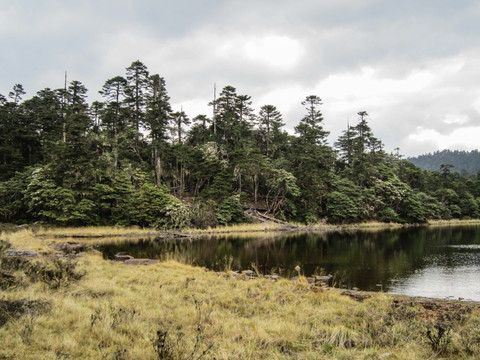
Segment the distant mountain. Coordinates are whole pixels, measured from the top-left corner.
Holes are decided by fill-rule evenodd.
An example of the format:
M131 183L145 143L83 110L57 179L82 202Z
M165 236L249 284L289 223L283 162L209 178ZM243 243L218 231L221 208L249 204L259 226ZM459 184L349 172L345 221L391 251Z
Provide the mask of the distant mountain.
M477 150L470 151L444 150L417 156L419 157L410 157L407 159L417 166L424 170L440 171L440 166L443 164L450 164L454 166L451 170L453 172L457 172L461 173L463 171L469 174L477 174L480 169L480 152Z

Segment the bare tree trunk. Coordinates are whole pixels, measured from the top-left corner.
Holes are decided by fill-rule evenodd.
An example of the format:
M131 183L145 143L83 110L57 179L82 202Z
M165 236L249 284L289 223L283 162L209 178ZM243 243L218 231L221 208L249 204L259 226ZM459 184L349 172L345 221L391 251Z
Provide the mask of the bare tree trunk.
M254 199L255 207L257 207L258 193L258 176L256 173L254 176Z
M154 150L154 161L155 167L156 181L156 185L159 186L161 182L162 170L162 165L161 158L159 152L159 151L156 147Z

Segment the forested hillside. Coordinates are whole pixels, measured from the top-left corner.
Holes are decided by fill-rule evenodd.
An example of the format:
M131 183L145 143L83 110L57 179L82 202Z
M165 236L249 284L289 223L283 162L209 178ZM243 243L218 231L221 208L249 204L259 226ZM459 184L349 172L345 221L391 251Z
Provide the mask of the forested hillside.
M143 62L135 61L126 69L126 73L106 80L100 92L103 100L87 103L87 88L79 81L72 81L62 89L43 89L27 100L22 86L17 84L7 96L0 96L0 221L17 223L39 221L60 224L84 225L113 224L179 228L187 226L203 227L244 221L243 207L255 207L279 218L311 223L323 220L336 223L368 220L422 222L429 218L466 218L479 217L480 179L466 179L444 167L441 172L424 171L397 155L387 154L369 126L367 112L359 111L357 123L346 129L332 146L327 143L328 132L324 130L320 98L315 95L306 96L302 103L305 108L304 117L299 119L293 136L284 131L282 115L274 105L266 104L259 109L253 109L250 96L241 94L232 86L226 86L212 104L214 116L200 114L191 119L182 111L172 109L164 79L156 74L150 74Z
M451 166L451 172L465 172L468 174L477 174L480 170L480 154L478 150L469 151L448 150L436 151L436 152L408 158L414 164L424 170L441 171L442 166Z

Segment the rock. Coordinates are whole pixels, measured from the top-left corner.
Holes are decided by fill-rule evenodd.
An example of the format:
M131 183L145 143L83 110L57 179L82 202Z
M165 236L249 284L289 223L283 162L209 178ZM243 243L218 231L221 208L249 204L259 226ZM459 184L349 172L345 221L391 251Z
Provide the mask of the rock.
M324 276L315 276L315 281L318 282L327 282L331 280L333 276L331 275L328 275Z
M270 275L269 279L270 278L272 280L277 281L281 279L282 278L278 275L274 274L275 275Z
M77 253L85 251L89 247L85 244L84 244L76 242L68 242L60 244L59 244L55 246L57 249L62 251L66 253Z
M140 259L132 258L127 260L126 260L122 263L129 265L151 265L159 263L159 260L147 259Z
M355 292L349 291L348 290L341 293L343 295L348 296L353 299L357 301L362 302L366 299L368 299L372 297L370 294Z
M256 277L257 275L254 271L250 270L243 270L242 273L243 274L249 277Z
M124 261L134 259L134 257L129 255L124 252L120 252L116 254L115 254L113 258L115 260L120 261Z
M307 277L306 279L309 284L313 284L315 283L315 279L312 277Z
M292 276L291 281L296 281L300 278L297 276L293 277Z
M5 257L37 257L38 255L38 253L32 250L21 250L9 249L5 251Z
M355 291L359 291L359 288L355 287L353 287L352 290Z

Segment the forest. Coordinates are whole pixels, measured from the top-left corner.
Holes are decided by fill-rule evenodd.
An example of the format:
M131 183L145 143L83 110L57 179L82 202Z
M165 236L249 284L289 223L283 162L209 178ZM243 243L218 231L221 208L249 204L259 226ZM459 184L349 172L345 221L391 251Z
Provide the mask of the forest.
M477 174L480 170L480 154L478 150L467 151L451 150L443 150L414 157L410 157L407 159L417 166L424 170L440 171L442 165L448 164L453 166L450 169L463 174Z
M320 96L311 95L299 100L305 108L304 116L298 120L294 135L285 131L282 115L275 105L265 104L255 111L250 96L239 94L233 86L226 86L211 103L212 117L202 114L189 118L184 111L172 110L164 78L150 73L146 65L137 60L127 67L125 74L106 80L100 91L102 101L87 102L87 88L79 81L71 81L60 89L45 88L26 100L23 85L16 84L7 96L0 95L0 222L21 223L41 222L62 225L133 225L166 228L204 227L245 222L244 209L253 208L281 219L309 224L318 222L349 223L368 221L421 223L429 219L480 218L480 176L455 173L449 163L440 164L439 171L422 170L398 154L388 154L369 126L367 112L359 108L357 121L346 129L332 146L327 143L328 132L324 128Z

